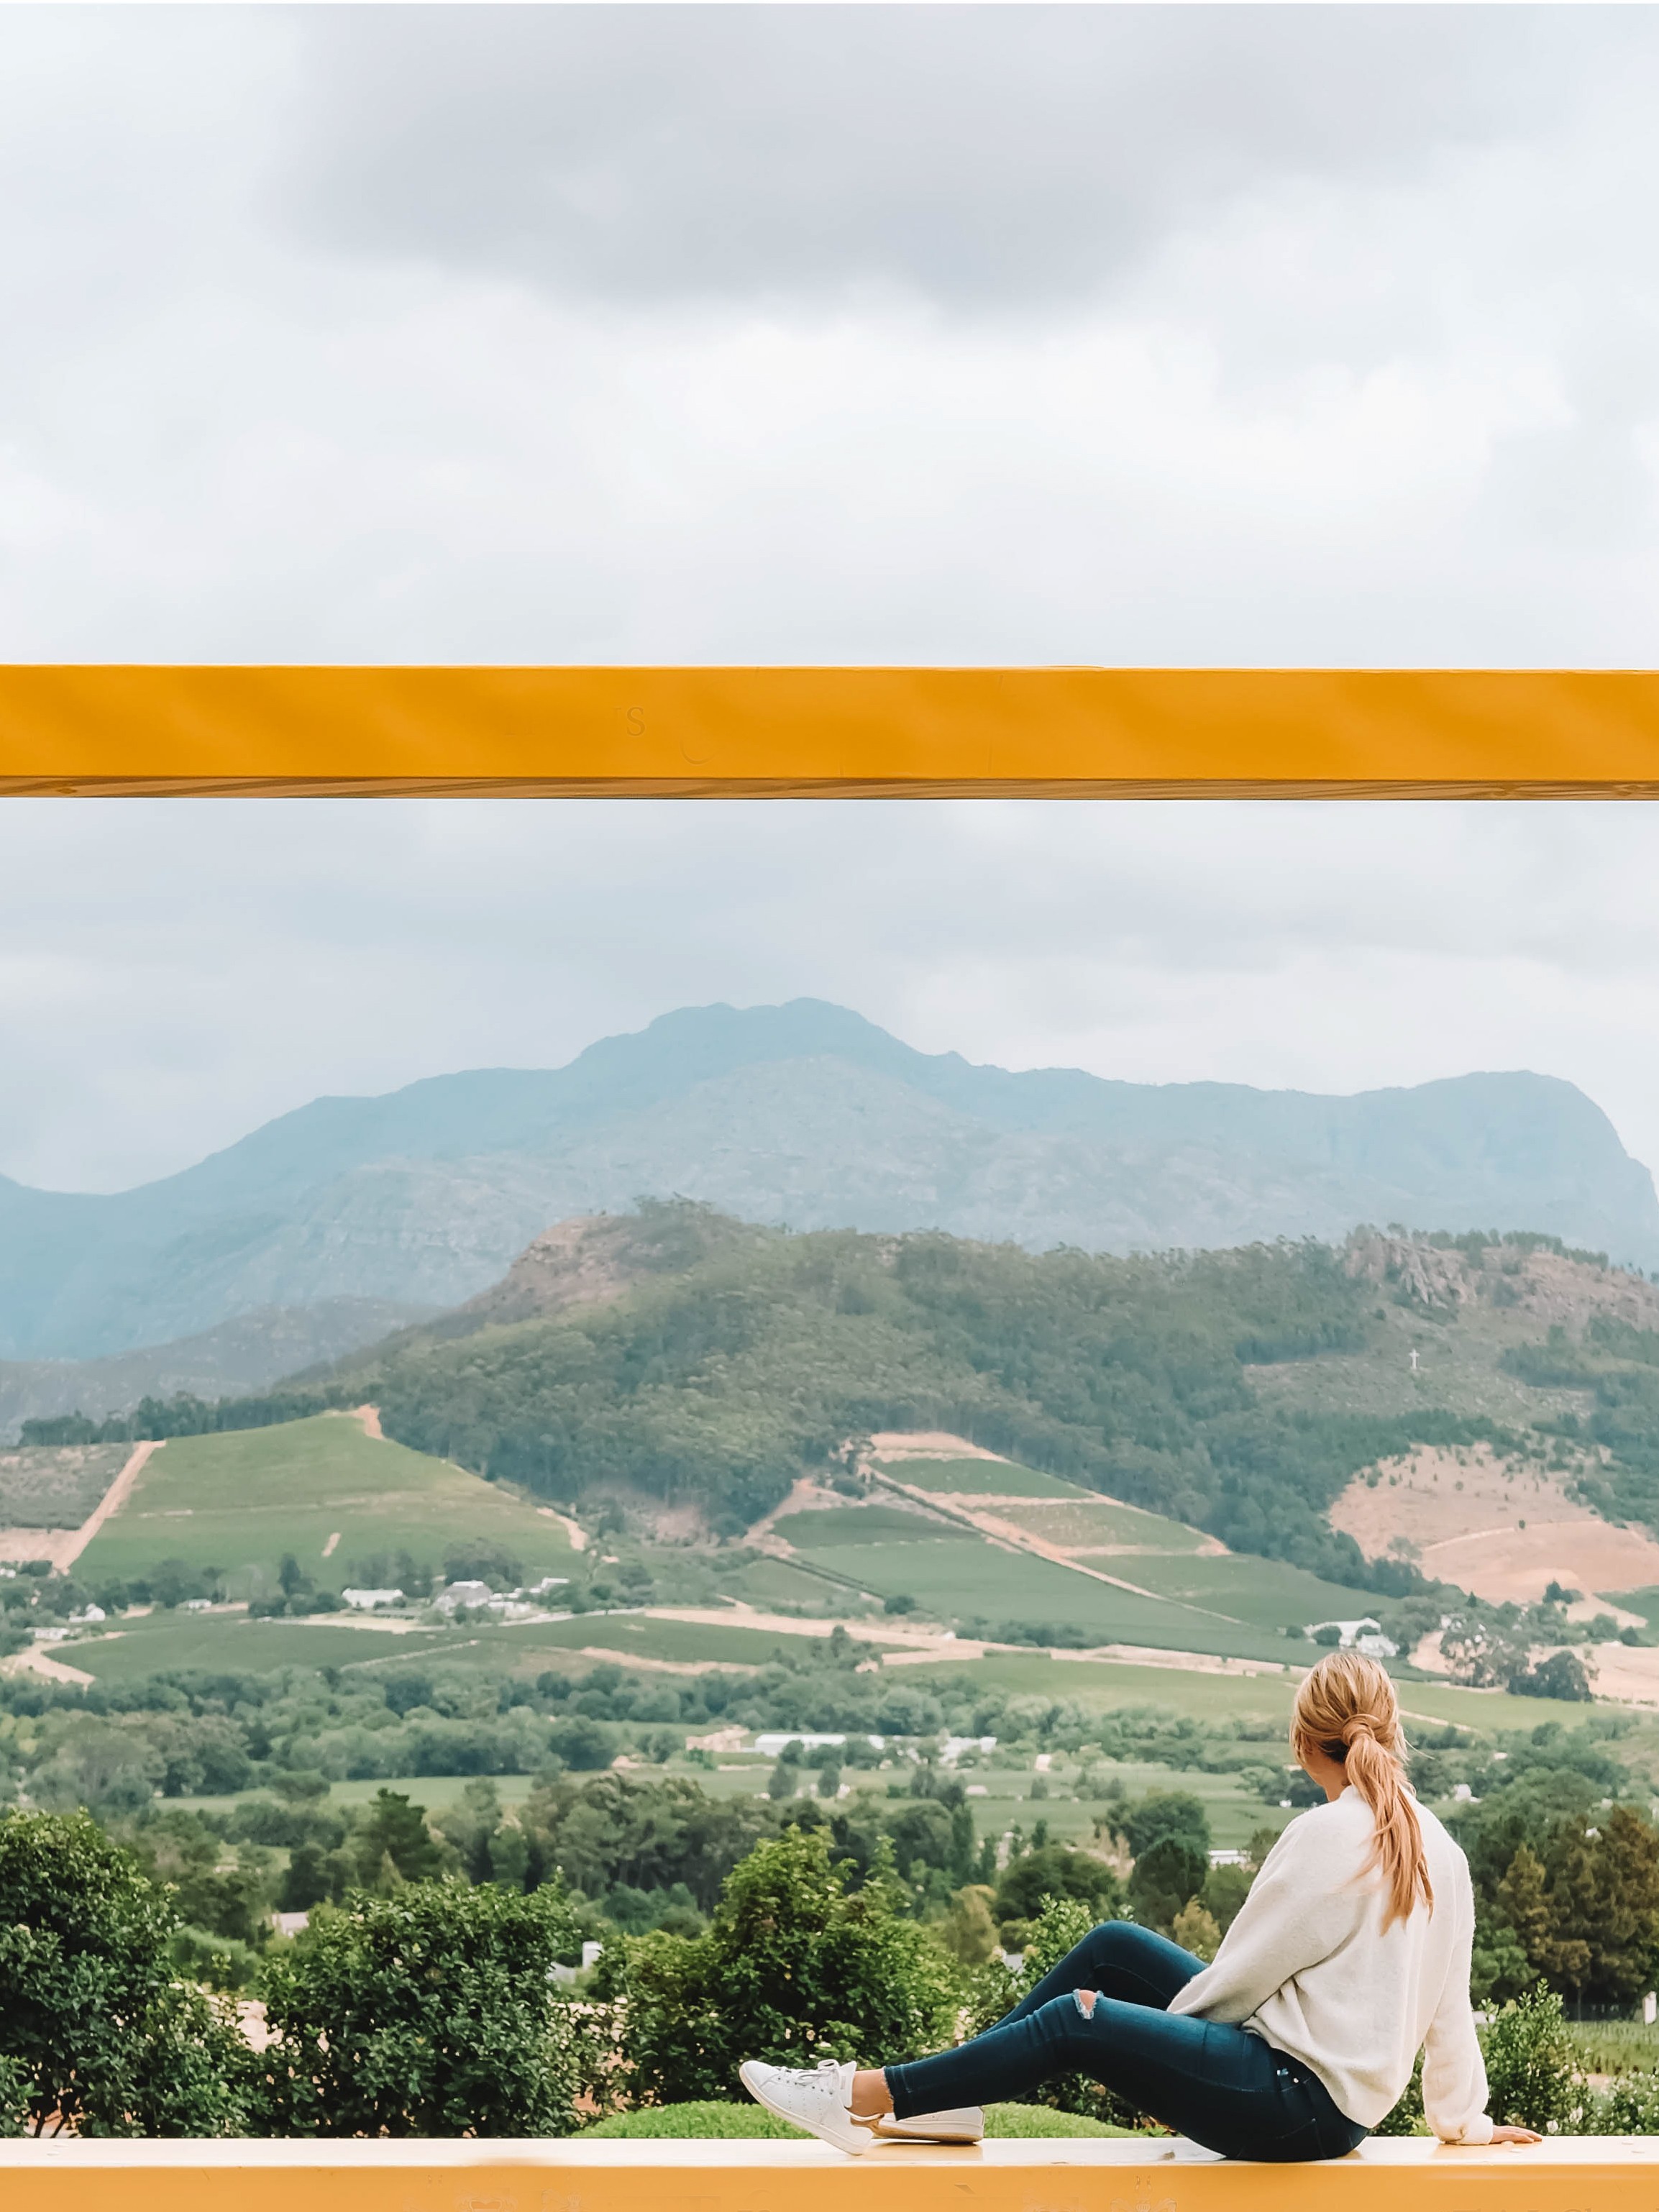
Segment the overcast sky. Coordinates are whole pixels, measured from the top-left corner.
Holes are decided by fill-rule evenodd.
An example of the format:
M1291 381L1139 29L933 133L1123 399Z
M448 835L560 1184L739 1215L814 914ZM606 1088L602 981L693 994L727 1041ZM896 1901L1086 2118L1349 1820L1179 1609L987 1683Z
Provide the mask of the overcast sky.
M1659 15L1643 8L153 8L0 9L0 658L1652 665L1659 653ZM465 1064L546 1064L678 1003L823 994L924 1045L1008 1063L1345 1089L1489 1066L1534 1066L1582 1082L1640 1156L1659 1164L1659 812L1644 809L46 805L0 807L0 1172L100 1188L175 1167L319 1091L373 1089Z

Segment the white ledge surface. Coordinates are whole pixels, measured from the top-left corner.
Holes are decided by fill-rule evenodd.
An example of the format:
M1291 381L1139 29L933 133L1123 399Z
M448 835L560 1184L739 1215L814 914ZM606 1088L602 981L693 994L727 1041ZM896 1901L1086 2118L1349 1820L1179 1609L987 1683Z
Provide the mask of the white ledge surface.
M730 2140L661 2140L349 2138L118 2139L60 2137L0 2139L0 2175L60 2165L80 2170L470 2169L480 2166L618 2171L635 2169L807 2172L841 2172L852 2182L878 2172L958 2170L1028 2170L1073 2166L1136 2171L1292 2172L1305 2169L1226 2161L1169 2137L991 2141L973 2148L885 2144L855 2160L818 2142ZM1342 2160L1322 2162L1326 2173L1351 2169L1451 2170L1516 2179L1541 2169L1651 2166L1659 2203L1659 2136L1572 2136L1546 2139L1535 2146L1449 2146L1423 2138L1371 2138Z

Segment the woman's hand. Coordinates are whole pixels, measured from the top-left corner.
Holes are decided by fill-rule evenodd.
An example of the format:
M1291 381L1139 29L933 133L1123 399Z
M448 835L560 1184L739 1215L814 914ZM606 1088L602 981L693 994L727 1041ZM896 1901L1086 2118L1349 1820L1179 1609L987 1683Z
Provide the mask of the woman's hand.
M1530 2145L1538 2143L1542 2138L1540 2133L1523 2127L1506 2124L1494 2126L1491 2140L1492 2144Z

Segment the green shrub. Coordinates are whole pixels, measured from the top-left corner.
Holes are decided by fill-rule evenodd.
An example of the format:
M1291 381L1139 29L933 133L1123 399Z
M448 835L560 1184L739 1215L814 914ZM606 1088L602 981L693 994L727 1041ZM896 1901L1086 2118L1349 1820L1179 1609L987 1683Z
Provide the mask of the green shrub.
M1115 1914L1122 1892L1115 1871L1098 1856L1062 1845L1049 1844L1012 1860L998 1880L992 1911L998 1922L1030 1919L1037 1913L1044 1895L1076 1899L1087 1908L1090 1925Z
M39 2133L50 2118L83 2134L131 2136L228 2135L246 2131L249 2059L229 2009L177 1978L170 1948L178 1918L169 1892L147 1881L133 1861L84 1814L7 1814L0 1817L0 2111L6 2124Z
M1046 1897L1041 1900L1041 1909L1030 1927L1019 1971L1012 1974L997 1960L977 1970L969 1979L968 2033L981 2033L1027 1995L1097 1923L1098 1916L1080 1899ZM1115 2131L1131 2130L1145 2119L1136 2109L1086 2075L1060 2075L1029 2094L1029 2099L1000 2109L1040 2111L1106 2124Z
M1035 2139L1094 2136L1120 2136L1134 2131L1085 2115L1044 2106L1000 2102L985 2107L986 2136L994 2139Z
M902 1894L880 1863L861 1889L848 1887L849 1867L832 1863L824 1832L792 1828L754 1850L726 1878L708 1932L692 1939L661 1932L610 1943L601 1960L595 1996L624 1999L619 2070L614 2084L594 2084L604 2094L618 2088L631 2102L664 2105L729 2095L744 2057L808 2066L826 2057L879 2063L909 2059L949 2041L956 2008L957 1976L952 1963L921 1926L902 1917Z
M263 1963L258 1953L246 1942L186 1924L175 1929L170 1942L170 1958L179 1977L223 1992L239 1992L253 1989L259 1980Z
M1518 2124L1547 2132L1572 2132L1584 2097L1571 2034L1565 2021L1561 1999L1540 1981L1532 1991L1504 2005L1482 2037L1488 2083L1488 2109L1496 2122Z
M1420 2136L1429 2133L1425 2112L1422 2087L1423 2054L1419 2052L1414 2063L1410 2081L1395 2106L1372 2132L1382 2136Z
M566 2135L576 2128L578 2019L550 1979L554 1963L579 1940L575 1919L559 1884L524 1895L496 1887L422 1883L381 1899L354 1891L341 1908L322 1907L288 1952L273 1959L264 1975L265 2014L273 2040L260 2059L261 2125L273 2135L509 2136Z
M1585 2132L1601 2135L1659 2135L1659 2072L1645 2071L1623 2075L1606 2094L1593 2100L1587 2112Z

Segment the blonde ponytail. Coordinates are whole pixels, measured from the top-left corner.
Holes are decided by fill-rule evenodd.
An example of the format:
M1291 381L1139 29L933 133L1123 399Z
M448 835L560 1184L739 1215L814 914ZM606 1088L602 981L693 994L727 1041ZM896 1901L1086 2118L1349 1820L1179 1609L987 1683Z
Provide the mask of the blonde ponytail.
M1342 1765L1347 1780L1371 1810L1376 1827L1371 1868L1378 1869L1389 1893L1383 1926L1409 1917L1419 1897L1431 1909L1434 1902L1415 1802L1402 1771L1407 1751L1393 1683L1380 1664L1351 1650L1336 1650L1318 1662L1301 1683L1293 1710L1290 1743L1297 1758L1310 1747Z

